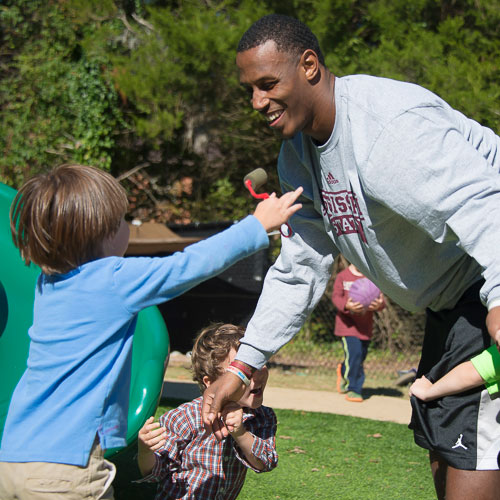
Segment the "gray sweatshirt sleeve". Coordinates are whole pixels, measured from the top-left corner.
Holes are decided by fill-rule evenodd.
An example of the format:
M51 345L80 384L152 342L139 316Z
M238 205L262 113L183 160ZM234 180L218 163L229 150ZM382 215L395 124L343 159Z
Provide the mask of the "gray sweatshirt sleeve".
M400 115L387 125L375 143L363 168L362 177L367 194L406 219L439 243L453 242L481 266L485 283L481 291L481 299L487 306L500 297L500 138L484 127L467 125L473 122L450 108L442 106L430 106L412 109ZM425 262L425 255L420 257Z
M262 367L271 356L294 337L323 294L331 273L333 261L338 252L325 231L323 220L313 205L312 184L310 175L300 161L282 150L278 162L283 191L288 191L300 186L304 187L304 192L299 202L303 204L303 208L291 218L290 223L294 235L289 238L282 237L282 245L281 252L276 262L270 269L265 279L262 293L259 299L256 310L242 339L237 358L256 368ZM293 186L286 179L294 178Z

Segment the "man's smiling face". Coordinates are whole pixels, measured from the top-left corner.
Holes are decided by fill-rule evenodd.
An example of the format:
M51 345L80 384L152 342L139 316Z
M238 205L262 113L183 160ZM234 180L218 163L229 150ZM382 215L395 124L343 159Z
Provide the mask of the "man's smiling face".
M269 41L264 44L237 54L236 61L239 71L241 84L247 89L250 95L253 108L264 115L270 127L280 133L283 138L287 139L292 137L300 131L306 131L312 119L307 97L310 87L299 60L291 54L278 51L274 41Z

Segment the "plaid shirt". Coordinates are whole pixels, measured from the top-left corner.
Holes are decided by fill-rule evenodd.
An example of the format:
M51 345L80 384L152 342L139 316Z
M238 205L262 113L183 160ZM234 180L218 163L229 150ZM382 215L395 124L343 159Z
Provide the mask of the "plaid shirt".
M202 396L168 412L160 417L160 424L166 428L167 437L165 446L156 453L156 462L151 474L145 477L143 481L159 482L155 500L229 500L236 499L244 483L247 468L251 468L257 472L270 471L277 466L278 457L275 446L275 437L277 424L276 415L271 408L263 406L257 409L245 409L243 419L246 430L255 436L251 453L265 464L264 471L255 470L247 461L231 436L218 443L213 434L207 435L203 426L201 415Z

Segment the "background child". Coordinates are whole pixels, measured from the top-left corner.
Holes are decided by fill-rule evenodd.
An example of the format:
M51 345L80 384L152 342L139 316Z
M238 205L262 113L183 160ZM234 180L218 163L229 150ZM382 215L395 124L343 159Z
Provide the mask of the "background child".
M429 380L424 376L420 377L409 388L410 396L414 396L423 401L430 401L442 397L455 394L469 390L484 384L491 396L500 392L500 354L496 345L492 346L470 360L459 364L434 383Z
M21 188L12 205L11 224L14 242L27 264L33 262L42 268L35 292L33 324L29 331L31 341L26 370L13 393L4 429L0 452L0 496L1 500L43 498L112 498L113 465L102 458L104 449L125 446L130 380L132 340L139 310L177 296L205 280L216 275L239 260L268 245L267 230L280 227L301 205L292 205L300 194L301 189L278 198L274 195L257 206L255 213L223 232L188 247L182 252L163 258L122 258L128 246L129 230L124 218L127 207L126 192L111 175L92 167L64 165L46 174L35 176Z
M365 376L363 363L366 357L373 332L373 312L382 310L385 306L382 294L366 308L360 302L354 302L349 296L349 290L353 282L365 277L353 264L349 264L347 268L338 273L335 280L332 296L332 301L337 309L335 321L335 335L341 337L344 353L344 361L337 366L337 392L346 393L346 400L354 402L363 402L362 392Z
M139 433L138 446L138 461L141 472L146 476L143 480L159 482L156 499L208 499L223 498L227 500L236 499L243 485L248 467L260 473L276 468L278 458L275 447L276 417L272 409L262 405L264 389L269 375L265 366L254 373L241 400L225 408L221 417L229 431L230 436L220 443L212 433L205 433L201 416L202 396L162 415L159 423L153 421L153 416L148 420ZM226 324L217 324L204 329L197 337L192 352L192 363L193 379L198 383L201 393L231 366L244 331L242 327Z

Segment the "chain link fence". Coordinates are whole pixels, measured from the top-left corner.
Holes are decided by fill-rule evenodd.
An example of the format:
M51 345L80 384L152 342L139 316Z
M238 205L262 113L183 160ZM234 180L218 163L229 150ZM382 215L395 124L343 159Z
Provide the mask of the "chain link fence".
M417 368L420 355L424 332L425 313L410 313L402 308L386 296L386 308L374 315L374 333L365 363L366 383L373 386L390 384L403 385L408 378L407 372ZM333 273L325 293L297 336L271 359L272 364L288 369L306 369L308 373L323 372L331 372L332 377L335 377L336 366L344 357L341 340L334 333L336 309L331 300L333 285L337 273L347 265L345 259L339 257L335 264Z

